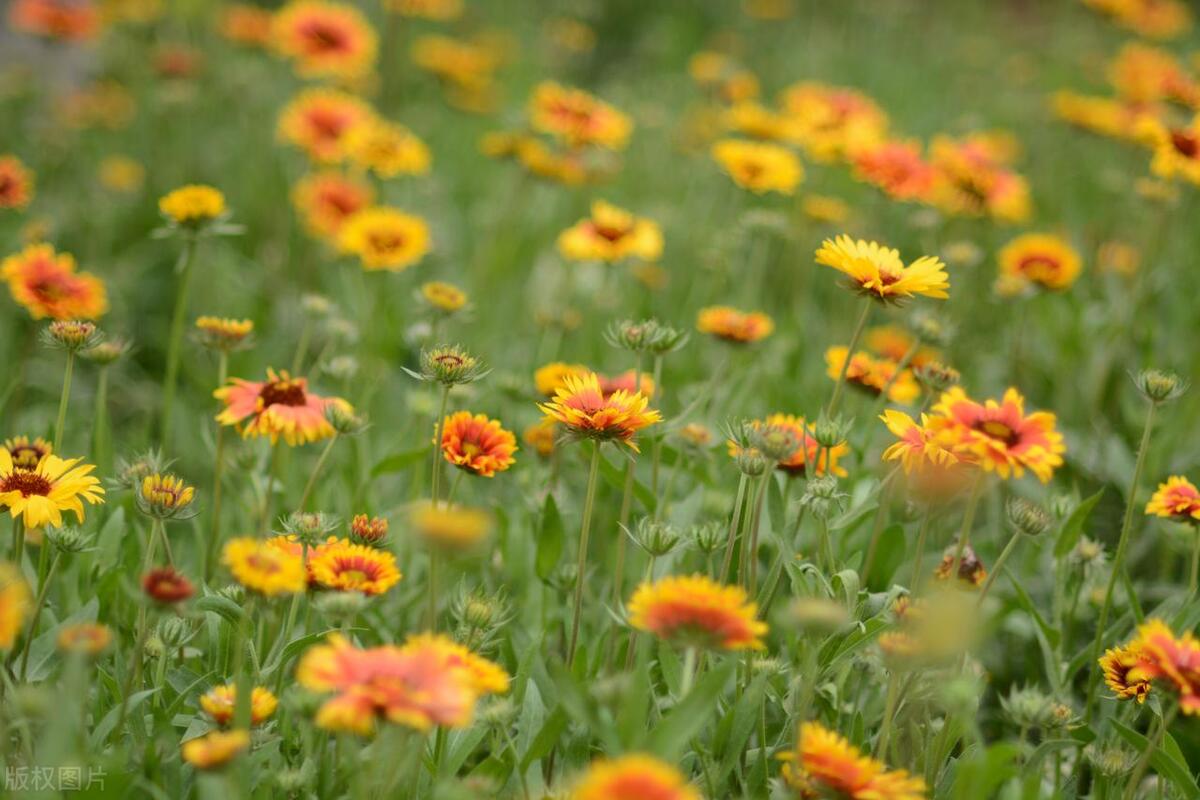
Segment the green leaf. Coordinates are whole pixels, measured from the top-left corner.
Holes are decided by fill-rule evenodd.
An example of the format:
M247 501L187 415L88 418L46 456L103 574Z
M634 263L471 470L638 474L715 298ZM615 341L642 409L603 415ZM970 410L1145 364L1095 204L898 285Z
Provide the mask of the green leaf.
M212 612L222 617L232 625L237 625L245 616L244 610L230 599L219 595L208 595L196 600L193 607L200 611Z
M1065 521L1057 536L1054 552L1055 558L1061 558L1067 555L1076 545L1079 539L1086 521L1104 493L1103 488L1080 503L1072 512Z
M906 540L902 526L897 523L888 526L881 532L874 557L871 571L866 580L867 587L873 591L885 591L889 586L892 577L904 561L906 553Z
M665 716L649 737L646 748L669 762L673 762L686 750L690 741L718 711L718 700L723 693L736 665L733 661L727 661L703 675L686 696L672 709Z
M1151 757L1151 764L1156 772L1168 780L1190 800L1200 799L1200 790L1187 765L1174 755L1171 750L1178 752L1178 746L1172 742L1173 748L1168 748L1164 739L1164 746L1156 748ZM1114 718L1111 723L1118 735L1141 754L1150 745L1146 737Z
M732 719L727 740L714 743L714 751L722 753L722 758L714 779L719 783L734 769L738 762L739 757L744 750L758 720L769 675L764 673L756 677L734 706L730 715Z
M563 521L552 494L547 493L537 533L536 573L543 580L547 580L557 567L563 551L565 537Z
M1023 586L1013 573L1009 570L1008 576L1017 596L1018 602L1021 606L1033 619L1042 633L1055 649L1057 648L1061 635L1055 628L1051 627L1041 614Z
M424 460L430 452L430 446L426 445L390 455L377 462L371 469L371 477L375 478L385 474L403 472L415 464Z
M624 492L625 476L627 465L627 459L637 459L637 454L618 451L619 455L616 465L603 456L600 460L600 471L605 481L620 492ZM647 512L652 512L656 505L655 497L647 487L635 478L633 485L633 495Z
M119 701L104 717L92 732L91 741L92 750L97 750L106 740L116 725L120 716L121 706ZM128 719L142 702L159 691L157 687L134 693L129 697L126 718Z
M526 770L535 762L547 755L557 742L569 723L569 717L565 709L560 706L550 713L521 758L520 767L522 771Z

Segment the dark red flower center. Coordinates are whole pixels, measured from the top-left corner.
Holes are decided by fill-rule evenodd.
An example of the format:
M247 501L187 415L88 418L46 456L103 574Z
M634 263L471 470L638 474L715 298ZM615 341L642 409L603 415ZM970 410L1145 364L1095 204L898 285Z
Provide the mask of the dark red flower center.
M1008 425L998 420L981 420L972 427L976 430L992 439L1003 442L1005 445L1010 447L1016 444L1020 439L1019 434Z
M49 479L40 474L25 470L16 470L0 481L0 492L18 492L24 497L35 496L45 496L49 495L53 487Z
M1200 154L1200 137L1192 133L1184 131L1172 131L1171 136L1171 142L1177 152L1189 159L1196 159Z
M304 406L308 402L304 389L298 382L289 380L270 382L264 385L260 392L264 407L273 405L296 406Z

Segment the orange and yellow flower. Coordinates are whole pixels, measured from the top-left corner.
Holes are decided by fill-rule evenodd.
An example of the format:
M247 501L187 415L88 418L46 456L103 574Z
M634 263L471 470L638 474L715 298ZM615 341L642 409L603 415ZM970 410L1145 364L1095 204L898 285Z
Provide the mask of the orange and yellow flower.
M1123 46L1108 67L1109 80L1119 95L1133 103L1147 104L1167 100L1194 108L1200 105L1200 87L1184 66L1170 52L1139 42L1130 42Z
M220 725L227 725L233 720L236 706L236 686L232 684L215 686L199 698L200 706ZM270 718L276 710L278 702L276 697L267 687L257 686L251 691L250 725L258 725Z
M1055 469L1063 463L1062 454L1066 451L1062 435L1055 429L1056 419L1054 414L1042 411L1025 414L1024 399L1015 388L1009 388L999 402L990 398L983 403L972 400L961 387L955 386L942 394L929 419L939 441L964 460L977 464L987 471L995 471L1003 478L1020 477L1027 468L1044 483L1049 481Z
M33 195L34 187L34 180L33 173L14 155L0 155L0 209L21 209L27 206Z
M222 318L211 316L200 316L195 321L196 335L198 339L204 346L219 350L230 351L244 345L254 331L254 322L249 319L242 319Z
M534 90L529 107L530 123L534 130L554 136L572 147L595 146L612 150L623 150L634 127L629 117L611 105L581 89L565 87L550 80L539 84Z
M567 800L702 800L701 794L687 780L677 768L649 755L631 754L612 759L601 759L593 762L570 790Z
M235 3L225 6L221 11L218 22L218 31L226 39L241 45L256 47L267 47L271 40L274 16L271 10L250 4Z
M955 139L945 136L934 137L930 148L931 162L937 172L930 200L939 208L949 214L977 217L986 216L1005 222L1021 222L1031 214L1030 190L1026 178L1006 167L1004 160L989 141L978 136Z
M76 262L70 254L57 252L50 244L34 244L0 262L0 276L7 282L12 298L27 310L34 319L97 319L108 310L107 294L104 283L89 272L76 272Z
M922 414L920 425L904 412L887 409L880 417L891 433L897 437L897 441L883 451L882 457L884 461L899 460L906 474L931 467L935 468L952 466L959 461L958 457L939 442L936 433L929 428L927 415Z
M889 196L897 200L925 200L929 198L935 179L935 170L923 157L920 143L900 140L886 140L856 148L850 156L856 178L877 187Z
M388 11L409 17L440 21L449 21L457 19L463 14L463 0L384 0L384 6Z
M333 436L335 431L326 418L326 409L332 405L341 405L348 409L349 405L341 398L325 398L309 391L306 378L293 378L285 371L277 372L268 368L266 381L256 382L233 378L230 384L215 391L213 396L226 405L216 419L221 425L236 426L244 438L269 437L273 445L281 436L290 447L316 441Z
M781 108L795 121L790 132L808 156L818 161L827 162L842 158L848 153L885 137L889 123L887 115L874 100L855 89L812 82L800 82L785 89L780 97Z
M512 454L518 449L513 433L503 428L498 420L493 420L482 414L472 414L468 411L461 411L446 417L443 423L440 447L446 461L470 473L484 477L492 477L498 472L507 470L515 461Z
M250 734L244 730L220 731L219 730L185 741L181 747L181 754L184 761L196 768L204 770L219 769L250 748Z
M885 764L863 753L842 736L814 722L805 722L800 725L795 750L780 757L785 761L783 777L788 786L797 791L801 797L833 796L855 800L925 800L927 790L923 780L903 770L889 770Z
M1181 179L1200 186L1200 113L1187 126L1172 127L1153 119L1144 119L1141 123L1141 136L1153 147L1154 153L1151 163L1151 171L1161 179Z
M1146 658L1142 648L1134 641L1122 647L1107 649L1099 661L1106 684L1116 695L1119 700L1136 699L1138 703L1144 703L1152 688L1153 679L1159 672Z
M1058 91L1051 97L1051 104L1057 116L1072 125L1097 134L1124 141L1137 141L1146 117L1155 118L1159 112L1152 106L1108 97L1084 95L1069 91Z
M1081 258L1076 250L1060 237L1048 234L1031 233L1020 236L1008 243L999 253L1000 274L996 289L1003 295L1016 295L1031 285L1053 291L1062 291L1074 284L1082 269Z
M430 281L423 284L420 288L420 295L430 307L442 314L448 315L459 311L466 307L468 300L467 294L456 285L442 281Z
M340 591L356 591L368 596L383 594L400 581L402 576L396 565L395 556L389 552L343 540L339 540L323 546L313 552L307 566L313 581L319 586Z
M429 172L432 158L428 146L405 126L377 118L371 118L351 127L347 132L342 143L346 157L351 163L364 170L370 170L382 178L391 178L401 175L419 175Z
M616 391L606 397L600 387L598 376L594 372L581 375L567 376L550 401L539 405L544 414L562 424L573 435L579 438L590 438L598 442L613 441L627 445L636 452L638 448L633 436L640 430L662 420L659 412L648 408L648 399L639 392Z
M40 436L32 440L27 436L22 435L13 437L4 441L2 446L8 453L15 469L34 470L42 459L53 452L53 445Z
M292 193L293 203L303 218L308 230L316 236L335 237L348 217L374 204L375 191L367 181L334 171L323 171L305 177L298 181Z
M714 306L701 309L698 314L696 326L698 331L712 335L722 340L738 344L745 344L757 342L769 336L774 331L774 323L770 316L762 312L744 312L728 306Z
M914 336L898 326L890 325L872 327L864 333L863 341L867 349L878 355L897 363L908 359L908 364L914 368L937 361L941 358L941 354L933 348L921 347Z
M32 606L32 594L19 569L9 562L0 562L0 650L10 650L22 630L26 618Z
M84 622L65 626L59 633L56 644L60 652L90 657L98 656L106 650L112 641L112 632L110 628L103 624L92 622Z
M284 594L292 594L304 591L307 586L307 575L303 560L299 554L290 552L267 541L249 537L240 537L229 540L224 547L222 561L230 570L237 582L248 589L269 597Z
M940 299L948 298L949 283L943 262L935 256L923 256L905 267L898 251L872 241L856 240L841 234L834 240L825 240L816 253L816 262L831 267L846 275L855 290L882 302L897 302L919 295Z
M414 503L409 512L409 519L412 530L422 539L432 545L453 550L467 549L481 542L488 534L492 525L492 516L485 510L445 504L436 506L427 501Z
M1156 682L1168 687L1177 696L1180 710L1187 715L1200 714L1200 641L1189 631L1177 637L1161 619L1150 618L1140 625L1134 638L1122 647L1108 650L1099 661L1107 684L1121 700L1133 698L1142 703Z
M63 459L51 454L44 456L33 468L17 467L8 448L0 448L0 510L7 510L13 519L22 518L27 529L37 529L46 525L63 526L63 511L72 511L80 524L84 519L84 501L92 505L103 503L104 490L98 479L90 474L95 466L81 463L81 459Z
M660 638L689 646L728 650L763 649L762 638L768 631L766 623L756 620L757 606L748 600L745 590L738 586L724 586L704 576L696 575L663 578L653 583L647 582L638 587L629 601L628 608L630 624L635 628L652 633Z
M607 397L619 390L623 390L627 392L639 392L648 398L653 398L655 391L655 385L652 375L644 372L639 375L632 369L612 377L598 373L602 393Z
M1170 476L1166 482L1160 484L1145 508L1145 514L1173 519L1194 524L1200 524L1200 491L1184 476Z
M791 195L804 176L803 167L795 154L787 148L776 144L734 139L723 139L713 145L712 156L724 172L740 187L760 195L772 191L787 195Z
M585 375L591 371L583 364L570 364L562 362L552 362L537 369L534 374L534 381L537 392L547 397L552 397L560 388L564 386L567 378Z
M377 35L362 12L352 5L321 0L294 0L275 13L272 30L273 45L278 52L294 61L297 74L303 77L352 79L361 77L373 68L378 48Z
M543 417L538 421L527 426L522 432L522 441L531 448L538 456L546 458L553 454L557 437L557 423L553 418Z
M303 150L314 161L320 163L333 163L344 159L344 138L351 128L374 117L374 112L364 100L347 93L328 89L314 88L302 91L282 110L278 123L278 135L280 139Z
M485 694L507 691L508 677L501 668L441 636L427 634L409 638L403 646L389 645L363 649L352 646L344 637L336 634L305 652L296 669L296 681L309 690L333 694L316 713L316 725L331 730L370 735L380 719L424 732L435 726L459 728L470 725L476 703Z
M655 261L661 256L663 248L663 236L660 228L654 221L636 216L629 212L599 199L592 204L591 216L581 220L560 234L557 241L559 252L567 259L578 261L599 261L614 262L629 257L635 257L644 261Z
M1117 23L1143 36L1159 39L1175 38L1190 29L1192 22L1192 14L1187 5L1179 0L1083 0L1084 4L1112 17Z
M887 358L877 358L863 351L855 352L846 366L848 349L844 346L831 346L825 353L828 376L835 381L841 380L843 373L847 383L874 395L879 395L886 390L887 398L893 402L909 406L920 394L920 388L912 371L908 369L897 371L898 364Z
M101 26L99 10L91 0L15 0L9 8L8 20L14 30L51 39L76 42L91 39L97 34Z
M338 234L338 245L342 252L357 256L364 269L370 271L384 270L401 271L419 262L431 249L430 229L424 219L387 206L375 206L358 211L345 220Z

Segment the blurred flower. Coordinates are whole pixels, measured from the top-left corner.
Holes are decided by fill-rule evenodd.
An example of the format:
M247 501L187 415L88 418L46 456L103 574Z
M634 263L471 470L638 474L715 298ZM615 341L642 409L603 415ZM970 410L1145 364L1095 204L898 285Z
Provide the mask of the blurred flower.
M764 646L760 638L767 633L767 624L756 620L756 605L749 602L744 590L737 586L723 586L702 575L687 577L666 577L653 583L647 582L638 587L628 603L629 621L634 628L652 633L660 638L687 646L729 650L760 649Z
M49 347L66 350L75 353L94 347L103 339L103 332L92 322L74 319L72 320L56 320L50 323L42 332L41 338L43 343Z
M809 218L821 223L840 223L849 218L851 210L846 202L836 197L820 195L806 195L802 202L802 211Z
M551 398L561 387L565 386L567 378L584 376L590 371L585 365L560 362L552 362L537 369L534 374L534 384L538 393Z
M822 447L812 433L812 425L803 417L790 414L774 413L761 420L754 420L749 423L754 435L752 439L756 447L772 458L777 468L790 475L801 475L818 476L830 472L843 477L847 475L846 470L838 465L838 460L849 453L850 447L842 440L827 449ZM782 454L769 453L762 440L774 430L790 434L790 440ZM731 439L728 443L731 455L736 455L740 446Z
M886 325L871 328L866 331L863 338L864 343L868 349L898 364L908 356L908 365L914 368L938 359L940 355L935 349L920 346L930 331L922 328L920 338L914 336L898 326Z
M330 404L346 404L341 398L324 398L309 391L306 378L292 378L285 370L278 373L268 368L266 381L254 382L234 377L230 384L215 391L214 396L226 406L216 418L221 425L236 426L244 438L269 437L273 445L282 436L290 447L328 438L336 433L324 415Z
M86 360L101 367L107 367L119 359L129 351L131 345L126 341L119 339L109 339L98 343L80 352L80 356Z
M676 767L652 756L634 753L611 759L599 759L591 763L587 769L576 781L567 796L568 800L683 800L702 800L702 796Z
M345 221L356 213L374 204L375 191L367 181L335 171L328 170L304 176L296 184L292 193L292 200L310 233L323 237L336 237Z
M500 60L496 49L481 42L459 39L441 35L424 35L417 38L412 47L411 56L413 63L419 68L436 76L460 91L474 93L489 91Z
M712 306L701 309L698 313L696 327L699 332L710 334L722 340L738 344L745 344L757 342L769 336L774 331L774 321L764 312L744 312L728 306Z
M1021 534L1031 537L1036 537L1041 535L1049 529L1053 523L1053 517L1043 506L1023 498L1014 496L1009 498L1005 505L1006 514L1011 525Z
M232 684L215 686L199 698L200 706L221 726L227 725L233 720L236 706L236 686ZM250 721L251 726L260 724L272 716L278 704L276 696L267 687L255 686L251 692Z
M0 508L8 511L13 519L22 518L27 529L36 529L48 524L58 527L63 526L63 511L72 511L79 522L84 520L83 500L92 505L103 503L104 490L98 479L90 474L95 467L89 464L81 464L81 458L63 459L53 455L44 456L34 468L17 468L8 449L0 449Z
M613 441L628 445L635 453L638 449L633 437L636 432L662 420L659 412L648 408L648 399L639 392L617 391L606 397L601 390L598 377L594 372L579 376L568 376L549 402L538 406L546 416L563 424L570 434L578 438L590 438L598 442Z
M47 38L76 42L94 38L100 29L100 18L98 10L92 0L14 0L8 11L8 21L14 30Z
M345 79L359 78L373 68L378 48L377 36L364 14L353 5L319 0L292 0L274 14L272 30L272 41L276 50L294 61L297 74L308 78L331 77Z
M182 602L193 596L194 588L190 581L173 567L168 566L153 569L142 578L142 587L145 594L154 601L166 605L171 605Z
M25 620L32 606L33 595L18 568L8 562L0 562L0 650L10 650L21 631Z
M338 246L341 251L358 257L364 269L371 271L380 270L401 271L419 262L430 251L430 232L425 219L388 206L374 206L355 212L345 220L338 233Z
M281 112L278 123L278 135L281 140L300 148L314 161L320 163L332 163L340 161L344 156L344 139L349 129L374 117L374 112L365 101L349 93L323 88L310 88L300 92Z
M897 374L897 363L887 358L876 358L865 352L859 350L851 357L849 366L845 368L845 379L847 383L874 395L880 395L887 386L887 398L893 402L909 405L919 396L920 390L911 370L902 370ZM847 348L843 346L834 346L827 349L825 355L828 376L835 381L841 379L847 356Z
M457 19L462 15L463 7L463 0L384 0L384 6L386 10L408 17L440 21L449 21Z
M468 300L466 293L458 287L450 283L439 281L429 281L420 286L420 296L437 312L448 315L458 312L466 307Z
M191 229L198 229L219 218L226 213L225 198L219 190L207 185L191 184L176 189L161 197L158 204L160 212L174 224Z
M248 589L269 597L281 594L292 594L304 591L307 583L305 566L299 554L294 555L270 543L250 537L242 537L229 540L224 547L222 561L229 569L239 584Z
M597 373L602 393L606 399L617 391L622 390L629 392L639 392L647 398L653 398L656 389L652 376L644 372L636 376L634 370L629 370L612 377Z
M833 240L825 240L816 254L817 263L832 267L847 276L855 290L881 302L897 302L918 295L946 300L949 286L943 263L935 256L923 256L905 267L897 250L872 242L852 239L844 234Z
M1178 0L1083 0L1084 4L1110 16L1119 24L1143 36L1167 39L1179 36L1190 28L1192 21L1191 12L1187 6Z
M940 580L946 580L950 578L957 557L958 561L957 579L968 585L977 587L983 584L987 576L987 571L971 546L965 545L959 558L956 545L949 547L945 552L942 560L934 572L935 577Z
M1028 183L1024 177L1007 168L1003 154L997 152L994 141L972 135L958 140L947 136L936 136L930 147L931 160L936 172L931 198L934 204L945 213L967 216L985 216L1006 222L1020 222L1029 217L1031 203Z
M855 89L805 81L788 86L780 95L780 104L783 110L793 121L791 135L809 157L819 161L826 162L842 158L848 153L882 139L886 134L888 123L887 115L874 100Z
M53 452L53 445L40 436L32 440L28 436L20 435L8 439L3 442L3 449L7 451L15 469L34 470L42 459Z
M181 754L184 761L200 770L211 770L223 767L250 747L250 736L246 730L233 730L231 731L214 731L187 741L181 745Z
M464 549L472 547L488 535L492 525L491 515L484 510L446 504L437 507L426 500L412 505L409 511L409 524L416 534L430 544L451 549Z
M1070 287L1076 280L1082 268L1079 254L1064 240L1058 236L1034 233L1020 236L1008 243L999 253L1000 274L996 289L1003 295L1015 295L1031 285L1054 291L1061 291Z
M28 169L20 159L13 155L3 154L0 158L0 209L22 209L26 207L33 196L34 188L34 177L32 171Z
M1115 273L1127 277L1136 274L1141 262L1141 254L1137 247L1119 240L1110 240L1101 244L1097 252L1096 261L1101 271Z
M1162 100L1168 100L1194 108L1200 105L1200 87L1180 62L1169 52L1143 43L1134 41L1125 44L1108 66L1108 79L1119 95L1135 103L1151 103Z
M549 457L554 451L557 427L557 423L553 418L543 417L537 422L529 425L522 431L522 441L536 452L540 457Z
M842 736L815 722L805 722L800 724L795 749L780 757L785 761L782 774L785 783L802 797L822 796L826 794L859 800L924 800L927 790L923 780L903 770L889 770L885 764L863 753Z
M60 631L57 638L57 647L61 652L94 657L106 650L112 641L112 633L109 627L100 623L84 622L65 626Z
M558 238L558 250L565 258L578 261L618 261L631 256L647 261L657 260L661 255L663 247L662 233L658 225L649 219L636 217L629 212L598 199L592 204L591 216L578 222L561 233Z
M195 321L196 337L203 346L213 350L231 352L246 345L254 330L253 320L243 319L222 318L211 316L200 316Z
M266 47L271 41L274 13L269 9L247 3L233 3L225 5L221 10L218 25L218 29L221 35L228 40L243 45L258 47Z
M1151 402L1157 405L1169 402L1177 398L1187 391L1189 384L1174 373L1155 369L1141 371L1135 378L1135 383L1141 393Z
M348 162L364 170L369 170L382 178L391 178L401 175L417 175L427 173L430 169L431 155L427 145L403 125L376 118L369 118L350 127L340 142Z
M1118 699L1136 698L1139 703L1144 702L1156 681L1169 688L1178 698L1180 710L1186 715L1200 715L1200 642L1188 631L1178 638L1161 619L1149 618L1138 627L1136 636L1122 647L1107 650L1099 661L1107 684L1117 695Z
M502 428L499 421L490 419L485 415L461 411L446 417L442 427L441 451L446 461L470 473L484 477L493 477L496 472L507 470L516 460L511 456L517 449L514 434Z
M7 282L12 298L27 310L34 319L97 319L109 310L105 285L100 279L88 272L76 272L76 262L70 254L57 252L50 244L34 244L0 262L0 276Z
M1049 412L1024 413L1024 397L1014 388L1008 388L1000 402L990 399L981 404L973 400L959 387L955 386L943 393L934 407L928 422L940 442L961 459L977 464L985 470L997 472L1002 478L1020 477L1027 468L1044 483L1048 482L1055 468L1063 463L1062 455L1065 451L1062 435L1055 429L1056 416Z
M950 466L958 462L958 457L938 442L935 433L929 429L927 416L922 414L919 426L909 415L887 408L880 417L891 433L897 437L898 441L888 447L881 456L884 461L900 460L906 475L927 466L940 467Z
M1200 113L1187 126L1171 127L1155 120L1149 119L1142 120L1142 129L1144 137L1152 145L1154 152L1151 167L1153 174L1161 178L1174 180L1181 178L1195 185L1200 185Z
M326 643L308 648L296 668L296 680L304 688L334 695L319 708L314 722L324 729L370 735L380 719L424 732L435 726L462 728L470 724L477 701L484 695L508 691L508 676L501 668L443 637L433 634L412 635L402 646L390 645L361 649L353 646L342 635L332 634Z
M144 477L136 498L137 508L147 515L161 520L187 518L195 515L191 508L195 495L194 487L186 485L181 478L172 474L155 473Z
M557 137L572 147L591 145L612 150L623 150L633 129L632 121L616 108L581 89L569 88L551 81L545 81L535 87L529 105L530 123L534 130Z
M738 186L758 194L772 191L787 195L792 194L805 175L799 160L791 150L776 144L724 138L713 145L712 156L722 168Z
M1200 491L1184 476L1170 476L1166 482L1160 484L1145 508L1145 513L1195 525L1200 524Z
M929 198L936 175L934 168L923 158L920 142L897 140L885 140L856 148L850 156L856 178L875 186L894 199L903 201L914 200L924 201Z

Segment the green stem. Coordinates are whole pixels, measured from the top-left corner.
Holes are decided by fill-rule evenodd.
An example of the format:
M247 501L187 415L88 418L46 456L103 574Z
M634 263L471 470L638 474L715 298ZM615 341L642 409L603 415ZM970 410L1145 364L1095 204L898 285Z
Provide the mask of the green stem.
M55 428L53 448L55 454L60 453L62 439L69 402L75 354L74 350L68 350Z
M233 671L235 682L235 704L233 722L233 729L249 730L251 721L252 693L252 677L245 658L248 644L251 622L254 615L253 599L249 599L244 609L245 613L238 621L234 636Z
M1147 737L1148 745L1142 754L1131 773L1123 795L1124 800L1133 800L1137 789L1149 765L1154 752L1160 747L1166 733L1167 728L1173 720L1178 710L1176 705L1167 715L1165 719L1162 715L1156 717L1156 723L1153 733Z
M889 675L886 693L884 713L875 751L876 758L887 761L887 753L898 697L899 684L896 673L892 671Z
M336 433L329 440L327 444L322 451L305 486L298 508L301 512L307 509L307 504L323 467L339 437Z
M582 606L589 539L597 485L600 457L600 442L594 442L591 460L581 527L577 568L572 625L566 659L566 665L569 672L573 666L577 644Z
M864 297L862 310L856 324L847 349L846 357L833 390L831 398L825 412L828 417L833 417L836 412L848 369L858 343L870 313L872 300Z
M971 488L958 538L955 554L951 565L950 576L951 581L956 580L965 550L969 540L980 497L985 474L983 470L979 469Z
M111 441L107 402L108 392L108 367L101 367L98 374L94 410L94 428L92 442L92 455L100 470L105 471L109 469Z
M895 484L895 478L899 469L898 465L882 480L880 492L879 503L873 522L872 531L861 575L865 580L870 574L877 550L879 539L882 533L884 516L890 504Z
M734 507L728 532L726 548L721 568L717 575L718 582L724 583L727 579L732 560L732 554L735 547L748 481L748 475L741 473L735 499Z
M26 680L28 662L32 641L36 634L41 612L44 606L50 583L57 569L63 553L57 552L36 599L26 634L22 652L20 667L20 674L22 682Z
M163 389L163 408L161 422L162 445L169 446L170 427L176 389L182 345L184 326L193 274L194 257L198 241L193 234L185 238L184 248L180 255L178 274L178 286L172 318L168 342L167 361Z
M1200 575L1200 530L1193 530L1193 543L1189 583L1189 597L1194 598L1197 592Z
M912 579L909 588L910 592L916 593L920 582L921 568L926 541L932 515L932 505L929 505L924 514L919 528L913 565Z
M450 387L447 385L443 387L437 419L435 425L435 434L433 440L433 449L431 485L432 506L436 508L439 498L442 452L441 440Z
M1001 571L1008 558L1014 550L1021 535L1018 531L1012 535L995 562L981 590L976 603L977 607L982 607L984 601L992 585Z
M429 596L427 614L427 627L436 633L438 620L438 604L440 561L440 554L439 547L435 544L430 546L429 581L428 592Z
M280 445L278 441L272 445L267 469L262 507L259 520L258 531L264 534L269 531L270 520L273 503L273 490L279 457Z
M1116 583L1123 570L1129 536L1132 526L1133 514L1152 431L1156 407L1154 403L1149 404L1126 504L1126 508L1112 569L1098 619L1095 637L1090 658L1087 663L1094 665L1099 657L1111 607ZM1098 684L1100 671L1092 669L1090 678L1084 717L1086 724L1090 722Z
M311 334L311 318L306 317L301 332L293 359L291 369L291 375L296 376L301 375L301 370L307 353L308 345Z
M689 693L694 681L697 662L697 654L695 646L690 646L685 649L684 661L682 667L682 671L680 693L680 699L685 698Z
M762 512L768 487L771 483L773 470L769 468L763 476L755 503L753 513L750 519L748 553L746 561L748 594L752 597L756 596L757 585L759 534ZM739 565L740 574L742 565Z
M205 561L205 577L206 581L212 578L217 557L220 534L220 514L222 494L222 480L224 465L225 426L218 421L215 436L215 451L211 529ZM228 354L225 350L220 350L218 357L218 379L217 384L220 388L227 382Z

